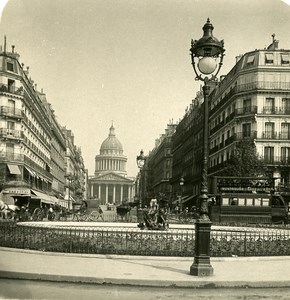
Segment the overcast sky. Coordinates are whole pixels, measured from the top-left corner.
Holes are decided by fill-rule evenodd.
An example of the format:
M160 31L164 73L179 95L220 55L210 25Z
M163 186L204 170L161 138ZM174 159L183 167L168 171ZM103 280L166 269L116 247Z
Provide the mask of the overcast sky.
M136 157L142 148L146 154L153 149L155 141L164 131L170 119L176 122L183 117L186 108L195 96L201 83L195 81L189 54L191 39L199 39L202 35L202 28L208 17L214 26L214 36L225 41L226 54L220 75L225 74L234 66L236 56L255 49L263 49L273 41L271 36L274 32L281 48L290 49L290 6L279 0L194 0L9 0L3 10L1 18L0 35L0 45L6 34L8 47L15 45L20 57L20 62L30 67L30 76L37 84L38 90L43 89L56 114L59 123L73 131L76 145L81 147L85 165L91 176L94 172L94 157L98 154L102 142L108 135L112 120L116 129L116 135L122 144L128 160L127 166L128 176L137 175Z

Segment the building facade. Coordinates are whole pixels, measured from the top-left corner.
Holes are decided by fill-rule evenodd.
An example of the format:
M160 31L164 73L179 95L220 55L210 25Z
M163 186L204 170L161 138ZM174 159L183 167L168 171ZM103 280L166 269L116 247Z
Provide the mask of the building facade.
M113 123L109 130L109 136L102 142L100 149L100 154L95 156L95 175L89 178L89 186L90 198L100 200L101 204L112 204L116 205L126 201L132 201L134 197L135 193L134 179L126 177L127 173L126 168L127 157L123 153L123 147L121 143L117 138L115 133L115 129Z
M65 198L69 204L69 208L73 208L72 207L73 202L81 200L86 199L86 195L85 190L86 192L87 178L86 171L80 148L75 145L73 132L65 127L63 127L62 131L65 137L66 144L65 161Z
M5 37L4 48L0 50L0 193L1 199L5 201L28 201L32 198L36 198L47 204L53 204L57 202L64 206L68 207L69 205L65 198L65 179L66 169L65 160L66 142L60 126L56 120L53 110L47 101L43 91L39 92L36 85L29 75L29 67L24 68L24 64L20 64L19 59L19 54L15 52L15 46L9 52L6 47L6 39Z
M176 128L176 123L175 125L172 120L167 126L164 133L159 138L155 140L155 146L153 150L146 156L146 160L144 166L140 172L144 177L141 182L140 188L141 190L137 193L142 196L142 202L147 205L149 205L151 198L157 198L161 193L169 202L172 197L172 186L170 182L170 178L172 177L172 136Z
M209 97L209 156L208 175L209 179L222 170L234 152L239 141L248 140L253 141L259 157L263 162L269 176L276 179L276 187L289 186L290 178L289 174L290 170L290 70L290 50L279 49L277 40L273 38L273 42L265 49L251 51L238 57L235 65L226 76L222 76L218 82L211 83L211 89ZM171 179L173 203L178 203L181 196L183 207L197 205L200 192L201 174L203 154L203 94L201 90L185 112L184 116L177 125L172 136L172 174ZM180 183L181 178L184 179L182 187Z
M272 44L266 49L252 51L238 57L236 64L228 74L221 81L215 90L210 96L210 115L209 119L210 137L209 174L213 175L222 168L235 149L237 141L250 140L254 141L259 156L263 161L269 176L277 179L275 185L289 183L290 137L290 50L279 49L277 40L273 39Z

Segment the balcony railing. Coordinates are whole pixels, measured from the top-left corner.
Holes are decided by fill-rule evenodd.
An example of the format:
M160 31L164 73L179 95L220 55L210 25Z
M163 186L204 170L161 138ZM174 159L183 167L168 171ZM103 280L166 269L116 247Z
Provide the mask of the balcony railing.
M261 138L264 139L277 139L278 135L276 132L270 131L263 131L261 134Z
M278 134L278 138L282 140L290 140L290 132L281 132Z
M0 161L12 161L23 162L24 160L24 156L23 154L19 154L8 152L0 152Z
M280 165L284 165L282 166L289 165L290 168L290 158L288 157L283 156L279 156L267 155L262 158L262 160L265 164Z
M0 115L8 116L13 117L22 118L22 111L21 109L13 108L15 107L4 106L0 106Z
M11 129L4 128L0 128L0 137L3 137L13 139L23 139L24 137L24 135L22 131L15 130Z
M230 137L225 140L225 146L229 145L230 144L236 140L236 136L234 135Z
M237 108L235 111L236 116L245 115L253 114L257 113L257 106L251 106L247 107Z
M239 85L236 87L236 91L238 92L242 92L247 91L260 89L263 90L263 89L268 90L290 90L290 82L284 82L276 81L278 82L268 81L270 82L264 81L255 81L257 82L253 82L245 84Z
M213 128L210 130L210 134L212 134L219 130L221 128L226 124L225 119L223 120Z
M15 87L15 85L11 85L3 84L1 82L0 87L0 93L2 92L14 94L21 95L23 95L23 87Z
M257 131L252 131L248 132L237 132L236 135L236 140L247 139L256 139L257 137Z
M271 82L261 81L255 81L257 82L253 82L245 84L241 84L234 87L229 91L229 93L224 96L217 105L210 110L211 115L212 114L214 113L226 103L230 98L236 94L241 92L245 92L255 90L290 90L290 82L284 82L276 81L278 82L269 81ZM282 109L280 113L286 114L290 114L290 109Z

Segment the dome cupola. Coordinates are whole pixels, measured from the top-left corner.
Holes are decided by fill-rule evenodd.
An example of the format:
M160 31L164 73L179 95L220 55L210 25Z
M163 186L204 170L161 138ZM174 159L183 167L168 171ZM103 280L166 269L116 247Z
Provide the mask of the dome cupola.
M116 138L114 125L112 124L110 128L109 134L107 138L105 139L101 145L100 152L101 155L105 155L116 154L122 155L123 153L123 148L121 142Z

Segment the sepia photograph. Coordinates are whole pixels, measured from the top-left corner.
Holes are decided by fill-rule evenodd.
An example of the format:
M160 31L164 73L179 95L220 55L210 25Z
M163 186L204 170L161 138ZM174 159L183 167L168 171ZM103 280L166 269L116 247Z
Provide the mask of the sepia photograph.
M290 300L290 0L0 0L0 299L93 299L104 300L247 299Z

